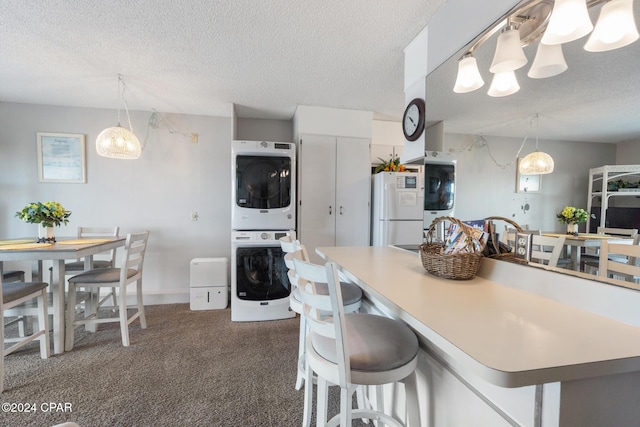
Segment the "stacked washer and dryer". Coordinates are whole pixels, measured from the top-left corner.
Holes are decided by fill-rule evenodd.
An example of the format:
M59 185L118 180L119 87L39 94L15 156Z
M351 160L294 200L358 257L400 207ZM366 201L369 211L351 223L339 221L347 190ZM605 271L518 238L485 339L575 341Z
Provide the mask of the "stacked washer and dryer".
M279 239L295 227L295 202L296 164L295 143L255 141L232 141L232 233L231 268L231 321L261 321L291 318L295 316L289 305L290 285Z

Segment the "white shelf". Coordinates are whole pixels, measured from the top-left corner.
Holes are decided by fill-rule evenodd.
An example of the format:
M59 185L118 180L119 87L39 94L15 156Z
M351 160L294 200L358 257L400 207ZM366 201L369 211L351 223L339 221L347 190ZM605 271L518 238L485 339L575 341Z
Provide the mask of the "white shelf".
M635 176L640 180L640 165L608 165L595 168L589 169L589 185L587 205L587 211L591 212L594 197L601 197L600 214L600 227L605 227L606 221L606 213L608 206L609 198L614 197L627 197L631 196L636 197L640 196L640 189L626 189L611 191L607 189L609 182L620 180L624 177ZM594 191L594 183L600 182L601 189ZM591 218L587 218L587 230L590 229Z

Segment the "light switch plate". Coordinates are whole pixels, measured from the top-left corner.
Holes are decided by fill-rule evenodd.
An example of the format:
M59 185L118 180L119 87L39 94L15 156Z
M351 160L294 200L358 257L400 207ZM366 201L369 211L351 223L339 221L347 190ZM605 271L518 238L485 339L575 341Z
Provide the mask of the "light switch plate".
M530 261L531 257L532 239L532 235L528 233L523 233L517 232L516 237L514 251L515 258Z

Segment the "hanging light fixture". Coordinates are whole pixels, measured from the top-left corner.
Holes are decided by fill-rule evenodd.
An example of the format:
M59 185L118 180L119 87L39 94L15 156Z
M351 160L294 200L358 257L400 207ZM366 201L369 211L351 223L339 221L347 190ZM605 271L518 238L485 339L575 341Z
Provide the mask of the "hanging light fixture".
M504 28L498 38L493 60L489 70L492 73L503 73L516 70L526 65L527 60L522 47L519 30L516 26L512 25L508 22L507 26Z
M118 91L121 95L129 125L129 130L120 125L120 107L118 107L118 122L117 126L104 129L98 136L96 140L96 151L101 156L119 159L138 159L141 154L142 148L140 143L133 131L126 100L124 95L125 89L125 84L120 74L118 74ZM120 93L120 87L122 87L122 91Z
M587 42L584 47L585 50L592 52L600 52L612 50L626 46L639 39L639 34L635 22L633 12L633 0L611 0L602 7L597 23Z
M507 71L509 72L497 73L493 77L491 85L487 93L489 96L496 97L501 97L510 95L520 90L520 87L517 81L514 71Z
M535 58L531 67L527 75L531 78L548 78L560 74L568 69L568 66L564 58L562 50L562 45L547 45L541 42L538 45Z
M588 34L593 28L589 15L586 0L555 0L548 27L545 31L541 41L542 43L550 45L566 43L576 40Z
M554 168L554 162L552 157L548 154L538 150L538 124L539 118L537 113L536 116L536 151L525 156L519 163L519 173L522 175L527 175L548 174L553 172Z
M456 81L454 88L454 92L459 93L467 93L476 90L484 85L484 81L481 76L477 64L476 59L471 53L467 53L458 61L458 71Z

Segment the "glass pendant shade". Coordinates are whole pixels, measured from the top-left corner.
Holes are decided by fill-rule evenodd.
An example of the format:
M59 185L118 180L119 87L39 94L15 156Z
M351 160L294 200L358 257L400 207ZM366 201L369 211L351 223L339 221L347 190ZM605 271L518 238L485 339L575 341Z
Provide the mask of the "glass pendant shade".
M488 95L494 97L501 97L510 95L519 91L520 87L518 83L514 71L509 71L511 72L498 73L494 75L491 85L488 91Z
M127 129L119 126L104 129L98 136L96 140L96 151L100 156L119 159L137 159L141 156L142 146L135 134Z
M502 73L518 69L526 65L527 59L522 48L519 30L513 27L507 27L499 36L497 41L496 48L493 60L489 70L492 73Z
M564 58L561 44L555 45L547 45L543 43L539 43L537 49L535 58L531 67L527 75L531 78L548 78L560 74L568 69L568 66Z
M584 47L585 50L592 52L600 52L612 50L626 46L639 39L639 34L635 22L633 12L633 0L611 0L602 7L597 23L587 42Z
M551 156L546 153L538 151L535 151L524 157L519 163L519 173L523 175L546 174L553 172L554 168L554 162Z
M554 4L548 27L545 31L541 41L542 43L550 45L567 43L578 39L588 34L593 28L589 15L586 3L586 0L556 0Z
M458 62L458 72L456 82L453 90L457 93L467 93L476 90L484 85L484 81L481 76L477 65L476 58L471 55L466 55Z

